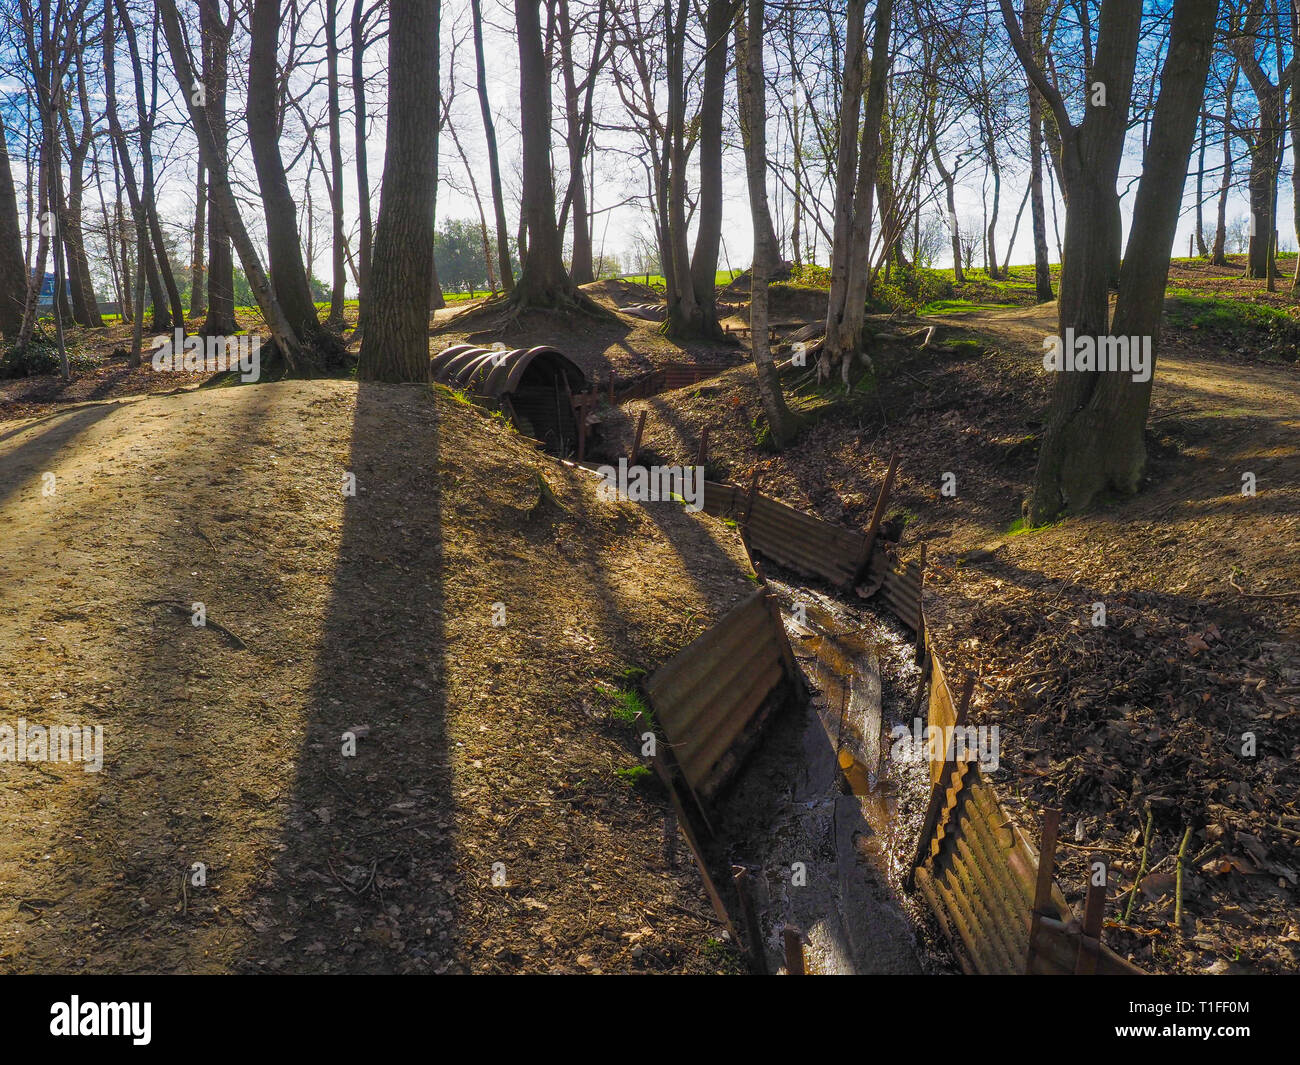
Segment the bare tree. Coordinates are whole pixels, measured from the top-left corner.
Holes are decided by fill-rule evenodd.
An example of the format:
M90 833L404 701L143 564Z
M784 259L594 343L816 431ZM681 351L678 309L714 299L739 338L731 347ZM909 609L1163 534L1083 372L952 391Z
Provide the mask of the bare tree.
M773 445L781 449L792 439L796 429L795 422L785 402L769 345L769 280L776 249L773 237L767 190L766 123L757 120L742 129L745 149L746 169L754 237L754 250L751 278L750 324L752 351L760 395L764 408ZM765 81L763 60L764 0L749 0L746 23L738 38L737 68L747 71L740 91L747 99L747 111L750 116L765 116Z
M1059 334L1098 339L1112 335L1107 296L1113 246L1105 222L1118 198L1115 186L1128 120L1142 19L1141 8L1121 0L1102 0L1096 54L1090 66L1089 105L1079 126L1072 123L1065 101L1044 72L1021 33L1010 0L1000 0L1004 22L1021 63L1053 111L1062 140L1062 168L1070 189L1059 306ZM1114 336L1149 337L1154 361L1173 239L1212 47L1217 0L1175 0L1167 54L1134 209L1128 247L1142 250L1123 261L1113 330ZM1035 482L1025 510L1033 525L1087 507L1099 492L1109 487L1128 494L1137 490L1145 464L1144 432L1152 381L1138 382L1130 371L1117 369L1092 372L1058 372L1040 450Z

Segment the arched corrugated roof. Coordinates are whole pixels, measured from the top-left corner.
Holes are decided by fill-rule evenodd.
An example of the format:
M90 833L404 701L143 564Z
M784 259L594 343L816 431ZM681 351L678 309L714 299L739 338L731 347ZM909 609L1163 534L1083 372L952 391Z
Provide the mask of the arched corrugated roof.
M463 344L451 347L432 357L430 363L431 376L436 381L494 399L516 392L528 368L535 363L544 366L555 376L565 378L571 391L578 392L586 389L585 376L576 364L556 348L547 346L509 350L486 348Z

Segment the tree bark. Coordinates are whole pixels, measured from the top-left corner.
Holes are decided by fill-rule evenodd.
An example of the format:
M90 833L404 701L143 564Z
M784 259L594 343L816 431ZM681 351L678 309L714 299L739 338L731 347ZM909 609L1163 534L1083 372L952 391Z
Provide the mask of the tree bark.
M201 318L207 313L206 290L206 278L204 249L207 207L207 172L201 155L197 163L195 220L192 247L190 308L189 316L192 320Z
M296 208L279 151L280 138L277 45L281 0L255 0L250 21L251 40L247 114L249 141L264 207L270 279L280 306L300 342L317 346L325 336L313 299L302 254Z
M354 0L351 17L352 73L352 89L354 105L354 151L358 185L359 245L358 292L359 305L363 307L367 298L372 254L372 226L367 151L367 111L364 72L366 0Z
M761 117L766 115L763 58L764 0L749 0L744 52L737 53L737 69L747 71L739 90L747 97L747 114L757 119L749 124L745 144L746 174L753 222L754 252L751 274L751 299L750 314L751 342L759 392L767 418L772 444L778 451L790 442L796 430L795 421L785 402L770 348L768 333L769 277L776 250L767 195L766 129Z
M204 161L209 175L227 168L227 149L228 127L226 114L229 44L234 25L234 11L226 21L221 17L220 0L199 0L204 98L217 161L205 156ZM234 263L230 237L221 206L209 176L207 195L208 264L207 285L207 314L200 331L204 336L229 336L237 332L234 298Z
M225 228L238 253L245 273L273 339L289 371L295 372L308 368L304 352L291 324L278 303L274 291L257 255L256 249L239 213L236 199L229 181L224 153L219 151L206 109L197 106L192 95L185 98L201 151L207 155L210 172L210 191L221 212ZM182 85L194 85L194 75L174 0L155 0L171 56L175 74Z
M520 67L520 116L523 153L522 174L522 212L527 228L527 246L520 277L511 296L516 308L575 303L577 291L565 269L555 210L554 184L550 161L551 133L551 99L549 70L542 42L537 0L514 0Z
M471 8L475 50L477 89L488 157L490 185L494 209L498 264L502 287L507 294L513 293L514 279L509 246L509 231L505 212L503 188L501 179L496 134L487 90L482 29L481 0L471 0ZM525 249L521 243L519 250L520 257L524 255Z
M23 256L21 227L7 144L3 114L0 112L0 333L8 343L13 343L21 329L28 282Z
M164 332L184 323L184 310L171 268L159 219L157 215L152 135L156 115L157 75L156 32L153 51L155 61L151 68L152 96L146 100L143 69L135 29L126 0L117 0L117 7L130 54L137 106L137 117L140 129L142 180L140 207L151 245L146 264L151 266L150 285L154 301L152 326L155 331Z
M1290 11L1290 27L1293 52L1290 68L1291 77L1290 133L1292 145L1292 159L1293 223L1298 242L1295 273L1292 285L1292 298L1300 298L1300 60L1295 53L1296 42L1300 40L1300 4L1295 0L1291 0Z
M878 0L875 13L870 71L858 153L858 167L850 230L847 277L842 315L832 330L828 329L823 356L839 363L844 384L849 385L852 358L864 353L864 335L865 305L871 282L870 251L873 221L873 196L879 164L887 78L890 64L889 45L892 30L893 0Z
M722 339L724 334L717 316L716 287L723 214L723 115L728 55L728 41L733 5L732 0L709 0L705 17L706 47L700 108L698 226L690 267L691 282L697 314L696 334L711 339ZM795 260L798 261L798 214L796 205L795 242ZM799 162L796 157L796 182Z
M344 326L344 305L346 285L346 251L343 197L343 163L341 143L340 86L335 0L325 0L328 110L328 131L331 175L332 255L332 282L330 307L326 323L339 330Z
M1259 114L1258 134L1248 140L1250 163L1248 193L1251 215L1251 227L1246 278L1271 279L1275 274L1274 243L1277 229L1275 208L1279 171L1278 165L1284 129L1284 108L1286 85L1280 80L1274 85L1256 57L1255 49L1259 38L1264 5L1262 0L1250 0L1240 33L1230 41L1230 45L1256 97Z
M1031 80L1028 87L1030 175L1031 191L1031 212L1035 258L1035 296L1038 303L1049 302L1055 298L1051 281L1047 236L1045 203L1043 187L1043 130L1042 99ZM1025 0L1024 9L1025 34L1036 60L1041 62L1043 0Z
M1103 221L1110 211L1127 124L1141 24L1141 7L1122 0L1104 0L1101 8L1096 59L1089 79L1106 85L1107 106L1089 106L1079 127L1071 125L1063 100L1038 65L1016 24L1009 0L1000 0L1004 20L1018 57L1053 110L1063 138L1062 164L1070 188L1061 286L1058 343L1072 330L1074 337L1103 338L1112 335L1150 339L1153 370L1170 255L1212 46L1217 0L1176 0L1159 96L1136 198L1129 254L1123 261L1115 323L1110 327L1107 298L1113 239ZM1032 492L1025 508L1030 522L1036 525L1085 508L1106 488L1132 493L1138 487L1145 457L1142 439L1151 382L1133 382L1131 371L1057 373Z
M1223 167L1218 198L1215 240L1211 254L1211 263L1220 266L1227 266L1226 249L1226 211L1233 173L1232 138L1233 103L1235 89L1239 74L1239 67L1234 67L1227 84L1225 96L1223 131Z
M430 288L433 276L435 134L440 115L438 68L440 0L407 0L390 8L389 38L389 99L385 159L368 299L362 309L362 341L358 371L359 379L394 382L427 380L429 359L428 328Z
M850 235L853 223L853 196L858 163L858 149L864 68L865 0L848 0L846 11L846 33L839 118L833 208L833 230L830 261L830 283L826 329L827 358L842 356L838 339L839 326L845 315L849 268Z

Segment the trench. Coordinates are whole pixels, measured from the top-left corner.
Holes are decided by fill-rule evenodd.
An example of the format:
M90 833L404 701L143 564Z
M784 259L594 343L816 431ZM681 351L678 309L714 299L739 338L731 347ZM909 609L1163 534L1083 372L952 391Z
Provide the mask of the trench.
M930 792L928 763L890 757L890 730L899 725L911 728L921 676L910 634L890 618L769 572L768 585L780 600L786 632L810 695L805 705L788 706L769 723L766 735L717 803L715 829L733 867L745 867L767 973L787 973L787 933L799 940L806 975L955 973L960 971L923 901L902 888L921 829Z

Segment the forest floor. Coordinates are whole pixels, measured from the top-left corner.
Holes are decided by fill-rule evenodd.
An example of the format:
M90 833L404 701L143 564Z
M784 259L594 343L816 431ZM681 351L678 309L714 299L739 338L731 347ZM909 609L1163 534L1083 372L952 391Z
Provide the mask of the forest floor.
M893 449L902 456L890 513L904 525L903 554L913 558L922 540L930 545L926 605L931 633L951 670L977 674L972 721L1001 729L1001 769L991 777L1034 838L1045 804L1064 809L1064 848L1058 855L1058 877L1073 904L1081 901L1088 855L1099 849L1113 860L1109 943L1154 972L1300 972L1300 908L1296 843L1300 833L1300 598L1295 557L1300 539L1300 375L1294 362L1255 358L1251 348L1272 350L1271 336L1224 335L1177 317L1182 305L1171 300L1169 325L1161 341L1148 437L1149 469L1142 492L1043 529L1024 530L1019 511L1031 480L1050 383L1041 366L1043 336L1055 332L1055 305L987 309L925 319L953 353L915 352L877 358L878 378L849 393L815 388L804 371L785 371L787 390L806 427L793 445L774 456L760 439L763 420L752 369L731 371L693 387L625 404L607 425L609 456L625 450L639 411L648 411L642 447L648 461L687 461L709 425L711 473L744 485L757 468L761 490L822 518L865 527ZM1186 826L1192 829L1184 888L1185 934L1172 932L1175 856ZM1151 858L1128 922L1121 918L1138 869L1147 811L1153 814ZM940 494L945 472L956 477L956 497ZM1106 627L1093 627L1095 603L1106 605ZM1245 473L1255 475L1256 495L1241 494Z
M67 406L41 418L9 422L0 436L0 723L102 725L103 771L63 763L0 763L0 972L324 972L715 971L734 968L687 852L668 856L662 803L647 784L619 687L626 671L662 663L754 587L735 532L668 507L598 502L590 475L546 460L506 427L440 389L332 381L272 383ZM205 604L207 627L191 624L193 603ZM356 497L342 494L345 472L356 474Z
M708 971L729 967L693 869L665 866L660 809L617 774L637 762L607 685L626 669L666 659L750 587L734 537L690 518L680 527L604 503L491 420L423 390L290 382L132 398L202 382L109 362L64 385L49 376L0 385L0 530L4 533L1 702L10 717L92 712L109 729L106 773L6 769L0 805L15 829L0 845L0 970L574 969ZM738 346L673 344L642 319L529 314L499 338L511 346L555 343L599 382L683 360L735 367L696 386L601 410L607 458L625 452L638 411L647 410L646 460L687 461L710 426L710 474L744 484L757 467L763 491L830 520L865 526L892 449L902 456L893 502L906 556L929 543L926 614L948 666L978 676L972 720L1001 728L1000 794L1033 838L1045 804L1065 810L1057 878L1077 905L1093 850L1112 856L1108 943L1151 972L1295 972L1300 970L1300 781L1300 601L1295 560L1300 534L1300 385L1285 293L1269 295L1231 269L1175 263L1148 430L1149 470L1142 491L1041 530L1020 523L1050 385L1040 359L1055 313L1022 292L961 293L988 305L927 314L947 352L895 351L849 394L788 370L785 383L806 427L783 455L766 449L754 376ZM494 311L440 311L431 325L431 351L481 334ZM790 327L816 319L816 293L783 287L772 316ZM1190 826L1182 933L1172 930L1175 851ZM654 290L618 281L591 292L609 307L652 301ZM186 608L197 599L246 646L189 625ZM1154 822L1150 864L1126 921L1147 813ZM182 891L180 873L205 860L217 889ZM363 735L356 760L340 758L335 743L353 725ZM84 343L106 355L126 334L118 330ZM338 495L343 470L358 472L357 501ZM566 510L538 503L538 470ZM501 631L484 619L499 600L512 621ZM488 886L498 859L517 889ZM54 497L39 494L44 471L57 474ZM583 595L601 607L597 619L573 606ZM942 474L956 475L956 497L940 495Z

